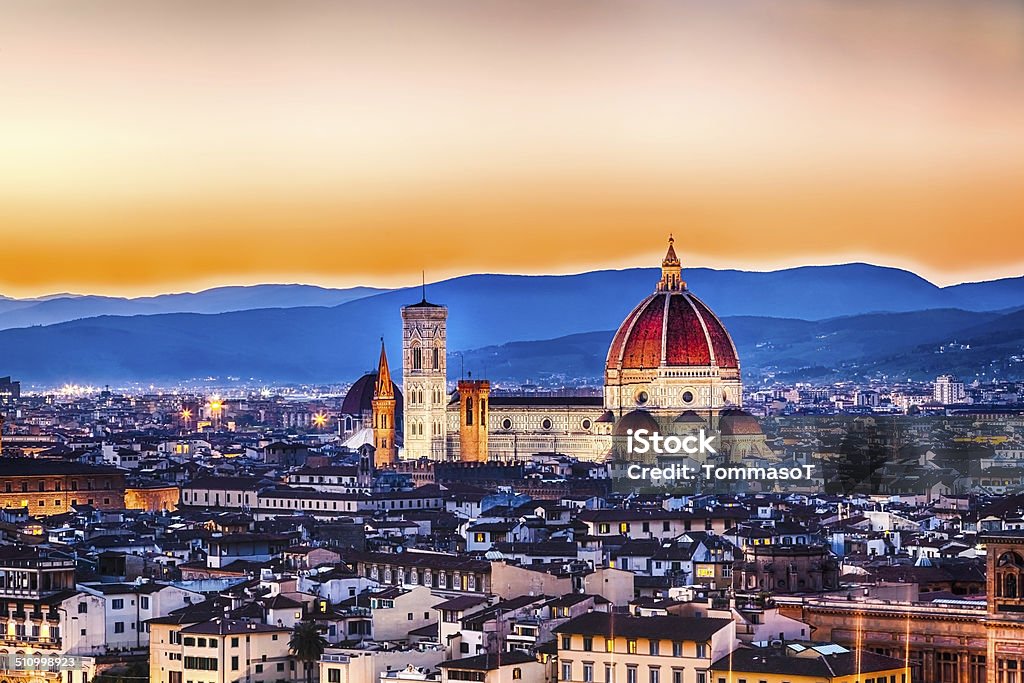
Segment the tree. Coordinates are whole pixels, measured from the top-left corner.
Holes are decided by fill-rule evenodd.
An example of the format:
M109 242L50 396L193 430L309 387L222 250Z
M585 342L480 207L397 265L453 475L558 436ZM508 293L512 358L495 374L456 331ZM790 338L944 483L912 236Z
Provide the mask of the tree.
M323 654L328 643L322 635L316 622L308 618L295 624L289 643L289 651L303 663L307 683L313 683L313 664L318 661Z

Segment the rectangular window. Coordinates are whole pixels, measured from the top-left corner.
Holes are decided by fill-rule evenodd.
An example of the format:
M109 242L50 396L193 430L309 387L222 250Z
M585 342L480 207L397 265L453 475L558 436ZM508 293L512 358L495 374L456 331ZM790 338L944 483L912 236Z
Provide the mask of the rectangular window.
M614 638L605 638L605 651L609 653L614 653Z
M649 667L649 683L660 683L660 669L656 667Z
M341 679L340 673L341 673L340 669L332 668L328 670L328 683L340 683Z
M638 670L636 665L632 665L626 667L626 683L638 683Z
M111 602L111 608L114 610L119 610L124 608L124 599L113 599Z
M563 662L561 668L561 681L566 682L571 681L572 675L572 667L571 662Z
M637 639L631 639L627 641L627 652L630 654L637 654Z
M125 633L124 622L115 622L114 625L114 632L117 633Z
M566 650L571 650L571 636L562 636L561 641L561 649Z
M594 679L593 674L593 663L583 663L583 679L584 683L593 683Z
M184 659L184 668L188 669L208 671L218 671L218 660L214 657L202 657L186 656Z
M239 656L231 656L231 671L235 671L239 670Z
M673 644L673 657L683 657L683 643L679 641L675 641Z
M649 640L649 654L653 656L659 655L660 646L660 642L657 640Z
M585 636L583 639L583 651L593 651L593 638L589 636Z

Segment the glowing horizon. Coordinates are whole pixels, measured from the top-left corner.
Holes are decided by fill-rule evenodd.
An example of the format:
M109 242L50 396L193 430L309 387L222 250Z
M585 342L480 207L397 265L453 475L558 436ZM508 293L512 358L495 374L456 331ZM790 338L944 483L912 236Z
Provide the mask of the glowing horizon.
M165 0L97 1L73 11L43 3L21 2L0 29L0 74L8 95L0 141L1 294L25 299L62 291L135 297L213 287L290 281L325 286L413 286L424 268L434 281L479 272L554 274L657 265L667 233L675 232L684 266L763 270L858 261L907 269L938 285L1021 276L1024 261L1024 6L1000 0L958 0L866 6L831 0L795 0L771 6L670 2L632 3L573 0L554 6L444 1L428 6L394 1L182 4Z

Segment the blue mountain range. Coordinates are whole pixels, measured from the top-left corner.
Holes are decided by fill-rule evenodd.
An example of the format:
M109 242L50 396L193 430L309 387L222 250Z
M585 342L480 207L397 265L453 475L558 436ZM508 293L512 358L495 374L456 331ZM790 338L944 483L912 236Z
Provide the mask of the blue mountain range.
M274 381L351 381L374 365L381 336L397 361L400 338L400 307L420 300L420 287L394 290L331 289L300 285L261 285L134 299L66 295L34 300L0 299L0 341L0 374L11 374L29 383L187 380L208 376ZM1024 301L1024 277L940 288L907 271L861 263L759 272L694 268L683 271L691 289L725 321L739 348L745 374L754 377L842 377L869 374L935 375L935 368L970 375L999 371L1008 377L1017 371L1013 357L1024 352L1024 315L1015 311ZM629 269L560 276L470 275L427 285L427 298L449 306L450 377L464 367L496 379L599 378L610 335L632 308L652 290L660 275L656 269Z

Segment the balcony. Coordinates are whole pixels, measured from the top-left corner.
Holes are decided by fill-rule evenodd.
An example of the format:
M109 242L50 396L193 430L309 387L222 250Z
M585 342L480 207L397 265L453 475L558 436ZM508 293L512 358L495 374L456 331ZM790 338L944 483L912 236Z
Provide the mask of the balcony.
M325 654L321 656L320 661L324 663L331 663L346 664L350 661L350 657L348 655L340 654Z
M22 646L45 647L59 648L61 645L61 639L47 638L36 636L9 634L5 633L0 636L0 643L12 646Z

